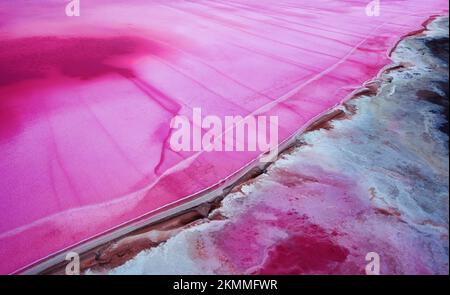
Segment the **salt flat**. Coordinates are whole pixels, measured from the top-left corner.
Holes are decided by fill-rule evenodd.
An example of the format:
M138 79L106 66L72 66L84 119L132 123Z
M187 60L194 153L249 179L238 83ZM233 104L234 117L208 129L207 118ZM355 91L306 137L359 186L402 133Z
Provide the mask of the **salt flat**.
M387 53L403 35L418 29L431 15L448 13L448 3L444 1L383 1L380 16L366 16L366 1L238 1L155 1L133 0L82 2L80 17L67 17L61 1L7 1L0 2L0 211L0 273L9 273L18 271L53 254L116 229L125 227L134 220L151 217L156 211L179 205L205 190L218 185L241 171L259 156L259 152L173 152L168 145L170 120L176 115L191 116L193 107L201 107L204 115L267 115L279 117L279 141L283 141L305 127L310 121L338 104L390 62Z

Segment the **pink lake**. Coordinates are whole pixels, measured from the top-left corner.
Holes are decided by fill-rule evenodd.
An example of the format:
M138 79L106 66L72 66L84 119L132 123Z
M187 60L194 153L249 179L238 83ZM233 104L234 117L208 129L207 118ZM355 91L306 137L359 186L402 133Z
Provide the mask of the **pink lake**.
M315 118L343 101L366 81L376 75L389 61L388 53L403 36L419 29L430 16L448 13L448 2L443 0L381 1L380 16L367 16L365 7L371 1L249 0L218 1L140 0L81 1L81 16L66 17L64 0L34 2L5 0L0 2L0 201L0 273L20 272L50 256L139 220L152 217L155 213L191 200L196 194L219 185L251 164L259 156L259 152L174 152L168 144L171 119L178 114L191 117L193 108L200 107L204 116L247 115L251 114L279 116L279 143L300 130Z

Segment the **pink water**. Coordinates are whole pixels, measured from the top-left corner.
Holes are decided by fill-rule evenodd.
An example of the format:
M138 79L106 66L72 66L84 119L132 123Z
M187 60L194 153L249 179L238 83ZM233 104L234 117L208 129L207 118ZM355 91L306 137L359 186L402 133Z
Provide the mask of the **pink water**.
M365 6L371 1L289 1L255 0L211 1L145 0L81 1L81 17L66 17L64 3L55 0L32 3L25 1L0 1L0 244L0 273L16 272L46 257L169 205L173 206L187 200L189 196L219 183L237 172L257 157L257 152L174 153L168 145L170 120L176 115L191 116L193 107L201 107L203 114L216 116L258 114L279 116L279 137L282 142L313 118L337 104L389 62L387 53L403 35L421 28L421 24L432 15L448 12L448 1L435 0L381 1L381 16L366 16ZM346 253L338 253L336 260Z

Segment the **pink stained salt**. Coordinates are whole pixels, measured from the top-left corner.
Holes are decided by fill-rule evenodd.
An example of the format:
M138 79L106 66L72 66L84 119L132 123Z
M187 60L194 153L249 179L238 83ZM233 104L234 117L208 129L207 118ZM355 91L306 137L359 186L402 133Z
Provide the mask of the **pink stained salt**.
M421 28L421 24L432 15L449 12L447 1L382 1L380 16L366 16L366 1L250 1L118 1L83 2L80 17L66 17L61 1L42 1L33 4L23 1L1 1L0 6L0 166L0 273L16 272L51 255L116 228L169 205L174 206L187 200L190 196L216 184L237 172L259 155L255 152L175 153L168 146L170 120L177 114L190 116L193 107L201 107L204 115L245 115L263 109L262 115L279 115L279 141L286 139L314 118L340 102L389 62L387 53L403 35Z

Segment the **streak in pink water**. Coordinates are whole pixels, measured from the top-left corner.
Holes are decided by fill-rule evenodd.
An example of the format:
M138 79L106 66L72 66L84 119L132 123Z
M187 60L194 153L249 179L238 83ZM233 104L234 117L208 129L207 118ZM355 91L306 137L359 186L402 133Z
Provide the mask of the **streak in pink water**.
M368 17L365 11L366 1L279 1L265 0L239 1L151 1L131 0L83 2L80 17L65 17L62 1L47 1L32 3L21 1L1 1L0 6L0 211L0 273L15 272L50 255L131 221L141 216L215 185L241 169L259 155L251 152L229 153L224 152L200 153L174 153L167 144L170 121L175 114L190 116L194 107L201 107L204 115L246 115L259 109L264 115L279 115L280 142L300 129L313 118L334 106L388 63L387 53L402 35L417 29L431 15L449 11L447 1L382 1L380 17ZM343 252L331 259L340 259Z

